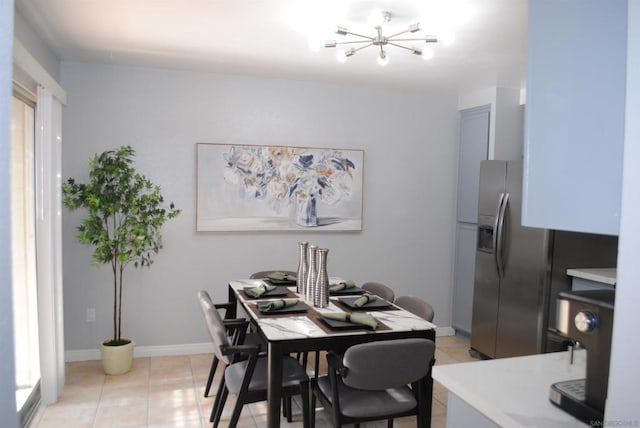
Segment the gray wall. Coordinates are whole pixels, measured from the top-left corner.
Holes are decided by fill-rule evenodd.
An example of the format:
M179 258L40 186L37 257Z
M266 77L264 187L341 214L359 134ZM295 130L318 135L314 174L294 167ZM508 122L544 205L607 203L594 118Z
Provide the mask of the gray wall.
M87 158L98 152L128 143L137 150L137 165L142 172L162 187L165 199L174 201L184 212L164 228L164 248L150 270L129 270L126 274L123 334L135 338L138 345L175 345L208 341L196 300L196 290L207 288L216 302L226 300L228 279L248 277L253 271L272 268L297 269L297 242L305 239L330 249L328 274L352 279L360 283L371 279L389 284L399 294L413 294L429 300L435 308L437 325L450 326L450 295L454 234L457 149L457 93L418 94L361 87L219 75L171 70L62 62L61 82L68 95L63 124L63 179L70 177L87 180ZM195 146L196 142L267 144L365 149L363 232L353 233L195 233ZM78 244L74 235L82 214L63 210L65 350L91 349L111 334L111 280L109 268L91 266L89 248ZM85 323L87 307L97 308L97 323Z
M60 61L47 44L34 32L32 28L27 22L19 10L15 9L14 28L14 35L38 62L58 83L60 79Z
M16 412L14 358L12 302L11 277L11 245L10 198L10 122L11 100L12 57L13 31L13 2L9 0L0 0L0 171L4 172L0 176L0 336L3 342L0 348L0 414L2 418L2 426L11 427L18 427L18 421Z

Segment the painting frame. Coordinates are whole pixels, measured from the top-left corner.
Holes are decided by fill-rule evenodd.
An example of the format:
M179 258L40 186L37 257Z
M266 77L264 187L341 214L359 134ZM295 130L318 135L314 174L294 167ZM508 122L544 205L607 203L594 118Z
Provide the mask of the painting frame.
M364 165L364 150L278 145L260 145L232 143L196 143L196 232L294 231L299 232L325 232L362 231Z

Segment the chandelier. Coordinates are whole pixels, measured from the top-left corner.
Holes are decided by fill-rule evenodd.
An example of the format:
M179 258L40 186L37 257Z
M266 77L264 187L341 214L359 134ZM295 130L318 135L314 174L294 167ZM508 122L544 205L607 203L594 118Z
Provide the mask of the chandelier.
M338 51L336 57L338 61L343 62L360 51L369 47L373 46L379 49L377 61L382 66L388 65L389 57L385 48L388 46L392 46L406 50L427 60L433 58L433 51L430 46L422 50L413 46L409 47L399 43L414 42L425 42L429 44L437 43L439 39L435 36L427 36L419 38L405 38L401 36L420 31L419 23L412 24L405 30L387 36L383 34L383 25L389 23L391 19L391 12L379 12L372 14L371 20L376 31L375 36L369 36L352 32L343 27L337 26L335 33L342 36L350 35L359 38L355 40L338 41L334 40L328 40L324 43L325 48L334 48L340 45L357 45L348 49Z

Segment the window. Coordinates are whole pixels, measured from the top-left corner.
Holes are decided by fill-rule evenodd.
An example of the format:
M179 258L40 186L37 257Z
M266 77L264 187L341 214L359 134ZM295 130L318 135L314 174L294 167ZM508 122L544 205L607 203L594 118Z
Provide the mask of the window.
M12 98L11 141L11 214L12 236L12 283L15 349L16 401L22 424L29 418L30 413L39 400L39 390L38 385L40 378L36 266L35 197L34 156L35 104L25 92L16 89Z

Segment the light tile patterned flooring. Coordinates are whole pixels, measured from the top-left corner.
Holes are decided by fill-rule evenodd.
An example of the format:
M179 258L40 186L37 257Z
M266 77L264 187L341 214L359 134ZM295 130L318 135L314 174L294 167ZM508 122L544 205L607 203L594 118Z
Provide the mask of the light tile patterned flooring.
M115 376L104 375L99 361L75 362L67 363L66 384L58 402L38 411L29 428L122 427L207 427L212 425L207 421L214 398L203 397L212 355L207 354L181 356L136 358L132 370L125 375ZM455 336L436 338L436 364L447 364L474 360L468 354L469 345L468 340ZM243 410L238 427L259 428L266 426L266 407L264 402L247 405ZM432 428L444 427L446 423L447 390L434 381ZM294 405L294 422L282 421L282 427L302 427L300 408ZM321 428L331 426L325 412L319 409L316 414L316 427ZM415 417L397 418L394 426L401 428L415 427ZM227 402L220 426L227 426L234 399L231 395ZM386 427L386 422L361 424L363 428ZM213 396L219 377L219 372L214 381Z

